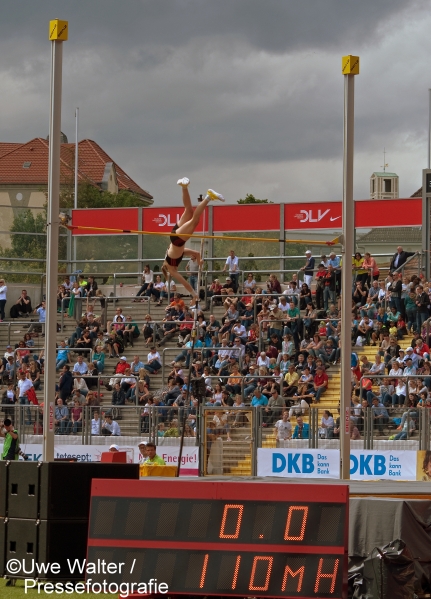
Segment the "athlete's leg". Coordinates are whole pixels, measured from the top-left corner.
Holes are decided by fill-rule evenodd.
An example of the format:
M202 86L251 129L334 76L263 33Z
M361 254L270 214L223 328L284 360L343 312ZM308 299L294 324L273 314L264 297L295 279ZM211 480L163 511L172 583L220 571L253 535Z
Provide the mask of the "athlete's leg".
M165 274L166 270L177 283L181 283L190 294L194 298L198 298L196 291L192 288L188 281L178 272L177 268L167 264L166 262L162 267L162 270Z
M184 177L176 183L182 187L182 199L184 206L184 211L178 222L179 227L190 220L193 216L193 209L190 196L188 189L188 186L190 182L188 178Z
M184 223L179 226L176 232L176 235L192 235L196 228L199 222L201 216L208 204L212 199L210 196L206 196L204 200L198 204L193 214L191 219Z

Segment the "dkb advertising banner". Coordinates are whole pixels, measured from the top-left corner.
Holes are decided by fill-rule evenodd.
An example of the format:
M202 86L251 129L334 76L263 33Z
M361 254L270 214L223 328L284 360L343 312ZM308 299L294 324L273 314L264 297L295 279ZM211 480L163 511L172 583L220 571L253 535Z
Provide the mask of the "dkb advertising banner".
M417 451L395 451L388 450L384 451L376 450L352 450L350 456L350 473L351 479L358 480L416 480Z
M257 476L273 476L295 478L324 478L338 479L340 475L340 451L333 449L267 449L259 448L257 456ZM350 479L361 480L426 480L427 477L431 478L431 455L426 457L425 452L420 452L420 462L421 468L417 468L418 452L414 451L384 450L352 450L350 456ZM424 465L426 461L428 465Z
M303 478L338 479L340 472L340 458L339 450L291 449L273 449L259 448L257 451L257 476L270 476Z

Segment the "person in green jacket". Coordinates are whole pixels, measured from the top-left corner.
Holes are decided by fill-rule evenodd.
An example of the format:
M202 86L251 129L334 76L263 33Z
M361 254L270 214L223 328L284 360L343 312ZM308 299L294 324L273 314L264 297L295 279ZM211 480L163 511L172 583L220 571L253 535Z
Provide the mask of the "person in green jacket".
M152 443L147 443L146 448L147 453L147 457L145 461L144 459L144 464L161 465L166 465L165 461L161 457L156 454L156 445Z
M12 423L10 419L5 419L2 426L0 430L0 437L5 438L4 442L2 456L2 460L19 460L19 442L18 431L14 429Z

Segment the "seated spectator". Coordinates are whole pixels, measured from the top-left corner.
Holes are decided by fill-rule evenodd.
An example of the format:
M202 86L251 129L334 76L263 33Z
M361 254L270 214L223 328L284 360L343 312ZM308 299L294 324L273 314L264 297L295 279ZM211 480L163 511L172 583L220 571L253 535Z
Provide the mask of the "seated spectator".
M322 395L327 391L328 385L328 376L322 366L316 366L316 373L314 377L314 394L315 400L314 398L315 403L319 403Z
M332 439L334 435L334 429L335 425L332 413L328 410L324 410L320 425L323 430L323 438Z
M289 415L288 411L283 411L281 419L277 420L274 426L274 430L276 439L276 442L290 440L292 436L292 426L290 422Z
M292 438L295 439L308 439L309 437L309 427L308 423L304 423L302 417L298 417L297 419L297 423L294 430Z
M207 297L210 298L214 296L220 296L221 294L222 286L219 280L220 279L216 279L208 286ZM214 300L213 304L218 305L222 304L221 303L221 298Z
M84 355L88 358L90 354L90 350L92 349L92 340L90 336L90 332L88 330L84 330L80 338L76 341L75 346L78 355ZM87 350L83 352L79 350Z
M74 405L70 412L71 414L71 419L69 420L67 434L71 433L75 435L79 433L82 429L82 408L78 400L74 400Z
M57 404L55 410L55 420L56 434L67 434L69 426L69 409L63 404L63 400L61 398L57 398Z
M120 436L121 432L120 428L117 422L113 419L111 414L105 414L105 419L102 425L101 430L101 434L105 436Z
M114 371L114 375L105 386L107 389L111 391L116 382L120 382L122 377L122 376L127 368L131 368L129 363L128 365L126 356L122 356L116 365Z
M80 394L84 396L84 397L88 394L89 390L85 379L78 374L80 373L74 375L73 382L73 391L78 390Z
M305 309L307 305L311 304L312 302L312 294L311 290L306 283L303 283L301 287L300 293L299 296L299 305L300 309ZM283 296L280 297L280 303L281 301Z
M78 355L77 360L77 361L74 365L73 369L73 373L77 373L80 375L86 375L88 372L88 366L84 359L82 355Z
M367 345L370 345L371 336L373 331L373 321L366 315L359 323L357 327L357 331L360 336L364 338Z
M268 404L264 407L263 412L263 421L262 426L265 427L272 424L276 420L280 418L282 408L285 408L285 402L282 396L279 395L279 391L275 388L273 388L270 393Z
M31 303L31 298L27 295L27 291L24 289L19 297L14 304L10 309L10 318L15 319L21 317L26 317L30 315L33 311Z
M379 403L379 399L375 396L372 401L372 412L374 427L382 433L384 426L388 424L389 420L388 412L382 403Z
M99 374L102 374L105 366L105 353L104 353L101 345L97 345L93 354L92 355L92 363L93 365L97 370Z
M296 372L294 364L291 364L288 369L288 371L284 377L283 390L283 397L290 397L294 396L298 389L299 374Z
M40 366L37 361L34 360L30 363L28 372L31 379L33 383L34 389L37 390L40 388L41 382L41 370Z
M119 358L120 353L124 352L124 346L123 339L115 330L109 333L106 343L109 349L110 353L109 357L112 358L116 357Z
M249 374L246 375L244 381L244 397L247 398L253 394L258 384L258 378L256 375L256 368L254 365L250 365L249 370Z
M144 368L152 374L157 374L162 367L161 362L161 358L155 346L151 347L147 357L147 364L144 365Z
M125 326L123 330L123 335L124 349L130 344L132 348L134 345L134 341L139 337L140 333L138 325L134 322L131 315L126 316Z
M248 273L247 277L244 281L244 291L249 290L253 292L254 294L256 287L256 282L254 278L252 273Z
M69 353L70 351L65 341L61 341L60 345L57 350L56 365L56 370L59 371L66 364L70 362Z
M266 396L262 394L261 390L258 386L255 390L254 394L251 401L251 406L254 407L266 406L268 404L268 400Z
M86 398L90 392L86 394L82 393L80 389L74 389L72 393L72 406L75 401L78 401L80 405L86 405Z
M430 350L427 344L424 343L421 337L418 337L417 341L416 339L416 344L414 348L413 353L417 354L421 360L422 359L429 360L430 358Z
M235 363L232 367L232 371L229 377L225 388L229 393L236 394L241 394L242 389L241 388L241 381L242 381L238 366L239 365Z
M120 383L121 382L116 382L114 386L114 389L112 393L112 405L125 405L125 391L122 387Z

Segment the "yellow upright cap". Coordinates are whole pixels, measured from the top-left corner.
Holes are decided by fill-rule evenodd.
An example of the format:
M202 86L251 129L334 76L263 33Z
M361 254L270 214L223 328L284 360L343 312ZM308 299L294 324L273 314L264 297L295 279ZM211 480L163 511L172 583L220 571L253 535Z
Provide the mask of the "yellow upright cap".
M342 74L345 75L349 74L351 75L355 75L359 74L360 70L359 71L360 61L359 56L346 55L342 57Z
M49 22L49 41L53 41L56 40L60 41L64 41L68 40L68 21L60 20L56 19Z

